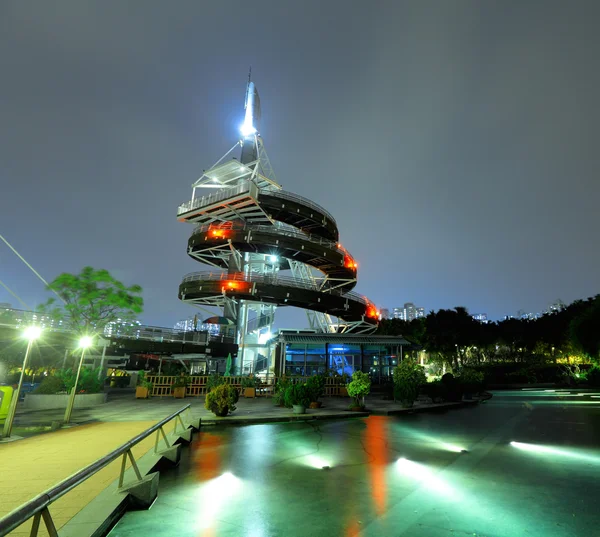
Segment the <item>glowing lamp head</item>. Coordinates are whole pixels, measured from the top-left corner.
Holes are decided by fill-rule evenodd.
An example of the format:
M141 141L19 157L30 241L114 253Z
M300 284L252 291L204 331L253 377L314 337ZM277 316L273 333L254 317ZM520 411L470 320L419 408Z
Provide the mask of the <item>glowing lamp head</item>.
M87 348L91 346L93 342L92 338L89 336L84 336L80 338L79 343L79 347L83 349Z
M41 336L42 330L39 326L30 326L25 329L23 334L25 338L31 341L37 339Z

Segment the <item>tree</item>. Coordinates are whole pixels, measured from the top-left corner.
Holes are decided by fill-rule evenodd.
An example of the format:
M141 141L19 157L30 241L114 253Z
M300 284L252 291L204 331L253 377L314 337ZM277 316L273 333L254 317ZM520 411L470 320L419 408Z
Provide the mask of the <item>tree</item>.
M138 284L127 287L121 282L114 278L107 270L101 269L96 270L88 266L83 268L80 274L63 273L49 284L49 290L53 291L63 299L64 304L57 305L57 298L51 298L38 308L38 312L48 314L57 320L61 320L65 326L78 333L102 333L106 325L119 320L132 320L143 311L143 300L141 296L142 289Z
M574 347L585 354L597 364L600 359L600 332L598 327L600 326L600 295L598 295L592 300L588 301L588 307L570 322L570 334Z

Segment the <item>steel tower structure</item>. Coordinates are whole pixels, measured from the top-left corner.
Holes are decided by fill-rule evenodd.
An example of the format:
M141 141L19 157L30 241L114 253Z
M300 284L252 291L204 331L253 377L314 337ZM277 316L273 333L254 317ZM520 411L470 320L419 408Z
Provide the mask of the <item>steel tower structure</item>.
M240 347L238 359L240 373L259 371L268 368L268 350L265 343L270 338L276 307L281 306L296 306L306 310L310 327L317 332L345 332L366 333L376 330L379 314L378 310L368 299L351 291L357 283L357 263L339 242L339 233L334 217L323 208L308 199L283 190L276 180L259 132L260 120L260 99L254 83L249 80L245 100L245 118L240 130L242 137L225 155L193 184L192 199L178 207L178 221L192 223L196 226L188 242L188 254L199 262L212 266L212 271L196 272L185 276L179 287L179 298L186 303L223 308L223 316L235 322L237 341ZM241 146L240 159L232 158L230 153Z

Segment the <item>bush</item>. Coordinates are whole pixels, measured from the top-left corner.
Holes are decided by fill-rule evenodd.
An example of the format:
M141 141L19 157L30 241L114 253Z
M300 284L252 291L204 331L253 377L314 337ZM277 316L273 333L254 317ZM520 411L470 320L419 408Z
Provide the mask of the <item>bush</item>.
M370 393L371 381L367 373L359 371L355 371L352 376L352 381L348 385L348 395L354 398L355 407L356 406L364 407L364 397Z
M322 375L315 375L307 379L306 383L307 389L309 394L310 402L317 402L324 392L325 388L325 377Z
M226 384L220 384L212 389L206 396L205 403L205 408L218 416L224 416L236 409L235 403L237 403L239 396L237 389L230 385Z
M441 382L443 386L444 394L444 398L448 401L455 402L462 401L463 393L462 387L459 381L454 376L452 373L447 373L442 376Z
M600 367L595 365L587 371L585 375L587 381L589 386L594 387L600 387Z
M415 361L409 359L405 359L393 370L394 386L394 392L395 398L400 400L404 406L411 406L417 398L420 390L420 387L425 384L427 380L423 367L418 365Z
M478 393L483 390L484 382L484 375L479 371L469 368L464 368L461 372L458 380L459 380L465 393Z
M218 375L217 373L210 375L207 380L207 388L209 392L213 390L215 388L225 383L225 381L224 377Z
M97 377L100 372L99 368L95 369L81 368L77 389L77 393L100 393L103 389L103 381ZM67 370L58 373L56 376L60 378L64 384L66 391L70 393L75 383L77 372L76 370L67 369Z
M285 376L276 381L274 389L274 395L273 400L274 398L275 405L285 405L285 393L287 389L291 384L289 379Z
M285 405L288 409L295 405L300 405L306 407L310 404L310 398L308 389L305 383L298 383L296 384L292 384L288 386L285 392L284 399Z
M66 388L64 383L62 379L58 376L48 376L43 379L40 385L33 393L40 394L55 394L65 392Z
M432 399L432 402L440 402L446 398L447 392L443 383L439 379L434 381L425 383L421 388L421 392Z

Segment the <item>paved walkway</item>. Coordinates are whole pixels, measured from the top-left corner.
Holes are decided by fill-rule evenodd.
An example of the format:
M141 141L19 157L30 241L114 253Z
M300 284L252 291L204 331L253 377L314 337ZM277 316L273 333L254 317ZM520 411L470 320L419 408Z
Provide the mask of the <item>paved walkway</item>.
M203 424L207 425L219 422L235 424L256 422L287 421L291 419L328 419L358 417L367 414L348 411L349 398L333 397L323 398L323 406L319 409L308 409L305 415L295 416L290 409L274 406L272 398L240 399L235 412L224 418L219 418L204 408L204 397L196 398L175 399L171 397L155 397L145 400L135 399L133 393L112 395L107 403L94 408L73 410L72 422L79 423L158 420L188 404L191 404L192 416L202 419ZM413 409L402 409L400 404L374 396L366 399L368 413L385 415L457 406L457 403L447 403L436 405L416 403ZM54 421L63 420L64 409L42 411L28 411L18 410L15 422L16 427L25 427L48 426Z
M139 433L153 425L158 420L146 421L133 420L107 423L91 423L0 445L0 518L19 506L86 466L115 449ZM57 528L61 527L119 476L121 460L118 459L54 503L49 507ZM152 435L132 448L135 458L143 456L154 446L155 437ZM11 536L29 536L31 521L11 532ZM39 535L47 535L42 523ZM161 417L167 416L170 412L163 409ZM167 433L173 429L170 423L166 428Z

